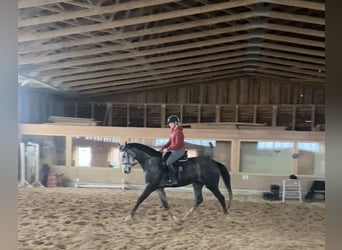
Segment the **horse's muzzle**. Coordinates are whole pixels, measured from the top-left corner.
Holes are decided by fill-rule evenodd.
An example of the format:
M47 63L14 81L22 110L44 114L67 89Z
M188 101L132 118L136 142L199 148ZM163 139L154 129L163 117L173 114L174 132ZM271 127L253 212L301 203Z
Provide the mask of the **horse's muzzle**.
M131 171L131 167L129 166L123 166L123 171L125 174L129 174Z

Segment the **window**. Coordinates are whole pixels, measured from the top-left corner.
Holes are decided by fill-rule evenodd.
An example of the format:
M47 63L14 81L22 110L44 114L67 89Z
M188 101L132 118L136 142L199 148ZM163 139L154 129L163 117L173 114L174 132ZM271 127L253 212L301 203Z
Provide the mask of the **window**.
M73 166L90 167L117 167L117 162L113 161L115 157L113 149L119 147L119 142L118 144L119 139L114 137L92 136L84 136L86 137L78 136L72 136L72 147L73 153L72 164Z
M91 147L77 147L77 163L76 165L80 167L90 167L91 165Z
M294 145L294 143L292 142L267 141L259 141L261 142L257 142L257 149L260 150L277 150L290 149L288 148L292 149Z
M110 163L110 166L114 168L119 168L120 166L120 155L119 148L117 147L116 147L112 148Z

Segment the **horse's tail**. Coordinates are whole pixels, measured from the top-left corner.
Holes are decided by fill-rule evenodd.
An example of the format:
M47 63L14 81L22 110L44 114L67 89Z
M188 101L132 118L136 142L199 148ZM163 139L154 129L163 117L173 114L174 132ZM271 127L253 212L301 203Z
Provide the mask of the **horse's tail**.
M228 209L231 206L233 198L232 190L231 185L231 180L230 175L225 165L224 165L220 163L215 161L218 166L223 180L226 187L228 191L229 196Z

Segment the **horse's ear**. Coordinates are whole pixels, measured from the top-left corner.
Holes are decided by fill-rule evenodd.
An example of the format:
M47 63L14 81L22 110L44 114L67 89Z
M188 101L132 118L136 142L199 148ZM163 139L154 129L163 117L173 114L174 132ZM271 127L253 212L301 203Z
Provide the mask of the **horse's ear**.
M125 147L127 144L127 140L125 143Z

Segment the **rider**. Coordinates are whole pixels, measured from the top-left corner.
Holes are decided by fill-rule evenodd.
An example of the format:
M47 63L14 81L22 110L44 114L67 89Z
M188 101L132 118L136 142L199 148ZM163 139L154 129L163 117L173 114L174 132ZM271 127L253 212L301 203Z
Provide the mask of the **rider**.
M185 151L185 146L183 130L182 126L180 125L180 121L179 117L175 115L172 115L167 118L167 123L171 129L171 132L170 137L168 141L161 149L162 153L171 152L166 162L166 164L169 170L169 178L170 176L169 184L176 184L178 183L176 177L176 171L173 165L174 161L175 162L184 155Z

